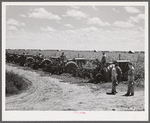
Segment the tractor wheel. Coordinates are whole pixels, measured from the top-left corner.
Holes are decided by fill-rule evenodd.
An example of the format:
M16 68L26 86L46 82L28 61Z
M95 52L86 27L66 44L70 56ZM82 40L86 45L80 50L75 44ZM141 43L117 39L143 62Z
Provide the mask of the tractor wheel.
M95 78L96 83L100 83L103 79L103 77L101 73L98 73Z
M28 57L25 61L25 62L24 66L31 67L33 66L35 62L34 58L30 57Z
M66 64L66 72L72 74L76 74L76 69L77 71L78 66L75 62L71 61L67 63Z
M41 61L40 68L43 68L44 70L45 66L46 66L53 63L52 62L52 61L48 59L45 59Z

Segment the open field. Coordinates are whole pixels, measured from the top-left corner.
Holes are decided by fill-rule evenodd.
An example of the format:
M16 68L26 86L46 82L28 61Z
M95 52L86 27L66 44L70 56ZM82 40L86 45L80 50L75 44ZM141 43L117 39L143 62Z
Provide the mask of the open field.
M90 51L81 51L65 50L60 50L62 51L56 50L38 50L34 49L30 50L31 49L26 50L22 49L17 49L15 50L9 50L9 52L13 53L15 53L13 52L22 54L24 52L27 54L37 55L35 54L40 53L45 57L49 58L50 57L60 56L62 52L64 52L68 59L73 58L78 58L76 57L85 58L89 58L98 59L100 60L102 56L102 52L104 51L96 51L98 52ZM108 58L107 57L108 62L111 61L118 59L119 59L119 54L121 55L121 59L129 59L134 62L135 60L136 62L138 58L139 60L139 58L144 60L144 52L136 52L133 54L131 54L125 51L106 51L106 54Z

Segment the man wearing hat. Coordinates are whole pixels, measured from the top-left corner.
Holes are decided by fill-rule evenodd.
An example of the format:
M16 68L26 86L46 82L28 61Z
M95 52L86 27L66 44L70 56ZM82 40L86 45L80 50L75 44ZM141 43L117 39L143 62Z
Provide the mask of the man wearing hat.
M134 96L134 68L131 62L130 64L129 62L128 67L129 65L128 76L128 88L127 93L123 96Z
M113 64L113 66L111 72L112 88L112 94L116 94L117 92L116 91L116 87L119 83L121 80L122 76L122 72L121 68L120 68L118 63L116 62L118 61L114 61Z

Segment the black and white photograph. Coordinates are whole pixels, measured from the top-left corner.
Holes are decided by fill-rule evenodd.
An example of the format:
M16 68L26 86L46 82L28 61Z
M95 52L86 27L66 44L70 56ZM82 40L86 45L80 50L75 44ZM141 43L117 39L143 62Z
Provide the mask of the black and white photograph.
M148 121L148 95L148 35L148 2L64 2L44 2L2 2L2 89L2 120L5 121Z

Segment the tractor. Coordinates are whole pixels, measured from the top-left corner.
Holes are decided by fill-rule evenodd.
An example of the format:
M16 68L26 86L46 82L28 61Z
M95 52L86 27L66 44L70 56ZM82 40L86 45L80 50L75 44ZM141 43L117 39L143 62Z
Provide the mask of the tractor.
M96 59L97 60L92 59L82 58L75 58L73 59L69 59L67 64L71 63L70 64L70 68L68 67L70 69L68 69L70 73L71 73L75 76L76 76L86 79L84 78L88 78L92 81L95 81L97 83L101 81L107 82L111 81L111 71L107 69L111 69L113 62L109 62L105 64L107 65L105 66L100 62ZM130 60L116 60L116 61L121 69L122 71L122 77L121 81L126 81L127 79L127 72L129 68L128 67L128 62L129 64Z

